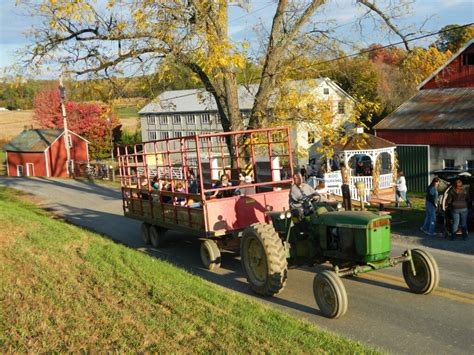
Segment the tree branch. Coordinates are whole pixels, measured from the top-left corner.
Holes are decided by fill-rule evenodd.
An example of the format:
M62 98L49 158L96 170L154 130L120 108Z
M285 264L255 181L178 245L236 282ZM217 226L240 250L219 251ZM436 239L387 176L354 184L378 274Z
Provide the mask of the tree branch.
M405 35L403 35L391 21L389 17L384 14L382 10L375 6L375 3L372 3L368 0L358 0L358 2L369 8L369 9L378 14L389 28L401 38L407 51L411 51L410 47L409 47L407 39Z

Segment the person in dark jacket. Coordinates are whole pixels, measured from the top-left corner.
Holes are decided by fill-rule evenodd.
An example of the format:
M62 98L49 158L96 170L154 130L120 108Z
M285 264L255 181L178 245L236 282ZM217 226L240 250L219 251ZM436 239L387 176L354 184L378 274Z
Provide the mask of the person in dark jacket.
M437 188L440 182L439 178L435 177L430 184L427 189L426 201L425 202L426 214L423 226L419 229L423 232L428 235L432 236L436 235L435 231L436 225L436 212L438 197L438 193Z
M454 187L450 190L448 195L447 202L449 207L452 212L452 216L453 220L452 229L451 239L453 240L460 225L462 232L462 238L465 240L468 236L467 224L468 208L470 200L469 195L464 189L462 181L458 179L455 183Z

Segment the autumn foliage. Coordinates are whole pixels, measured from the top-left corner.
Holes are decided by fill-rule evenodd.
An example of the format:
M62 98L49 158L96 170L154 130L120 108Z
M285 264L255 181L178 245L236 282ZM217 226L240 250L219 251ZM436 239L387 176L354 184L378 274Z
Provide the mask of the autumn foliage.
M118 118L112 114L109 106L99 102L80 102L66 101L65 107L67 115L68 129L82 136L91 142L89 149L90 156L102 158L110 155L110 124L107 120L110 116L114 137L119 132L121 126ZM59 89L42 91L34 98L34 119L39 126L43 128L63 128L63 121Z

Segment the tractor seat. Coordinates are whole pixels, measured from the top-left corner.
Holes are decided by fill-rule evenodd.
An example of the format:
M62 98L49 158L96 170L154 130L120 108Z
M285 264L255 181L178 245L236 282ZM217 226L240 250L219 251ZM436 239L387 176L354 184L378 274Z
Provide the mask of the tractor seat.
M318 207L316 211L316 213L318 216L323 214L327 212L328 212L327 208L323 206L319 207Z

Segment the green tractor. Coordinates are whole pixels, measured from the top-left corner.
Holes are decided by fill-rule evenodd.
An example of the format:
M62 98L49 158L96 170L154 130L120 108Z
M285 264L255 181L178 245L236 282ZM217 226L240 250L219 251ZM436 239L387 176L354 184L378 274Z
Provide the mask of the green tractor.
M401 263L405 281L412 292L419 294L428 294L436 288L439 282L439 271L435 259L428 253L419 249L407 250L400 256L390 257L391 246L390 239L390 216L367 211L342 211L339 204L320 202L317 195L311 195L304 198L302 216L292 216L291 211L267 212L273 224L257 223L244 230L241 242L241 252L242 264L252 290L261 295L270 296L279 293L286 284L288 264L312 266L316 264L331 263L333 267L332 271L326 270L316 275L313 282L314 297L323 315L330 318L339 318L347 312L348 300L345 288L341 280L343 276L355 276L359 274L395 266Z

